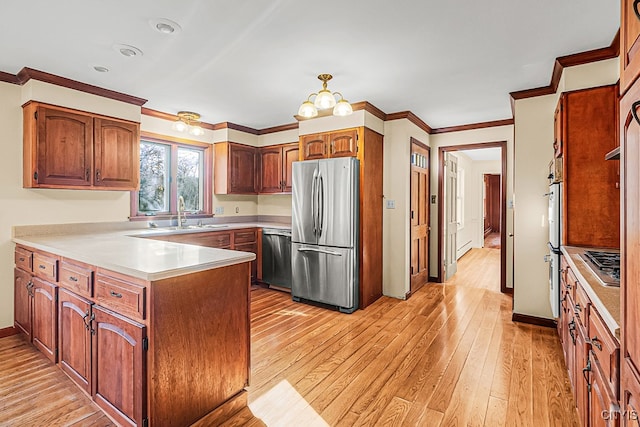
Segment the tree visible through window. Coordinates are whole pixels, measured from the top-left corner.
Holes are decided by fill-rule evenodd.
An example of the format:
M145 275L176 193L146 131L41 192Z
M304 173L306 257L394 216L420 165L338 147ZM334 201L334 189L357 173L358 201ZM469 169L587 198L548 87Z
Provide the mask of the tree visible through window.
M177 201L180 195L184 198L186 210L194 214L210 214L211 184L205 177L211 177L210 162L206 161L211 152L210 144L178 142L143 137L140 143L140 189L132 194L132 217L143 216L165 216L177 214Z

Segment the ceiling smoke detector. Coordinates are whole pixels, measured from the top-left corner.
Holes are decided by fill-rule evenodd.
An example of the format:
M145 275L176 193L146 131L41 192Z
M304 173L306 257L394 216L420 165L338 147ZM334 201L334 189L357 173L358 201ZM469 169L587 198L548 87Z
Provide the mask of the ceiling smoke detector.
M133 46L121 44L117 44L113 46L115 50L125 57L139 57L143 56L143 52L139 49Z
M153 29L163 34L169 35L173 35L177 34L181 32L181 28L179 24L173 21L163 18L156 18L158 19L153 19L149 21L149 23Z

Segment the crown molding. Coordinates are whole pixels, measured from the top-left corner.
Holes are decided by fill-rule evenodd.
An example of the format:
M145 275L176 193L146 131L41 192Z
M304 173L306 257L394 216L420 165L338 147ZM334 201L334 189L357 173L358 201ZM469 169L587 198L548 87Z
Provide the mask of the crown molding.
M479 129L492 127L496 127L514 124L514 118L499 120L492 121L482 122L471 124L461 125L439 128L432 129L431 134L437 134L460 131L469 130Z
M596 49L584 52L558 57L555 61L550 84L547 86L511 92L510 94L512 109L513 110L515 100L528 98L552 94L556 93L564 68L615 58L619 56L620 48L620 30L618 30L611 43L608 47Z
M36 80L56 85L103 97L120 101L138 106L144 105L148 100L136 97L123 93L110 90L63 77L30 68L24 67L16 74L13 83L22 86L30 80ZM4 81L12 76L8 73L2 73L1 79Z
M285 131L294 130L299 128L299 124L297 122L293 123L282 125L261 129L259 131L259 135L261 135L280 132Z
M421 119L411 111L404 111L400 112L392 113L386 115L386 121L396 120L401 119L407 119L414 124L427 133L430 134L433 132L433 129Z
M19 82L17 76L9 73L0 71L0 81L9 83L19 85Z

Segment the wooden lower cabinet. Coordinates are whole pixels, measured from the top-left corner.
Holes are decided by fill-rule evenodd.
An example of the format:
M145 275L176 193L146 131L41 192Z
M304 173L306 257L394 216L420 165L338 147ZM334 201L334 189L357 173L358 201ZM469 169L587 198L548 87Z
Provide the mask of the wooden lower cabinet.
M620 425L620 415L617 399L610 389L606 381L599 362L592 352L590 353L591 375L591 390L589 427L616 427ZM586 425L583 421L583 425Z
M246 403L245 387L249 384L250 340L249 291L252 266L249 262L149 281L33 250L34 259L46 267L33 273L16 267L14 274L16 325L38 349L59 366L78 386L91 396L98 406L118 424L124 426L183 426L190 425L215 411L207 420L216 425L218 415L225 417L227 407ZM237 232L238 249L248 250L257 246L257 229L245 229ZM64 274L57 283L58 262ZM52 278L57 284L51 283L42 277ZM234 241L227 231L228 242Z
M32 285L31 278L31 274L18 268L14 268L14 326L23 333L30 342L32 334L31 311L31 289Z
M32 291L33 298L32 335L33 344L54 363L57 361L57 299L58 287L39 278L34 277Z
M61 287L59 291L58 319L59 341L59 364L62 370L79 386L88 394L92 393L91 354L91 330L89 326L92 302Z
M92 313L92 370L93 376L92 386L95 403L113 418L124 425L134 425L141 426L146 416L146 355L144 350L146 338L146 329L144 325L117 314L99 306L93 306Z
M621 410L622 426L627 427L636 427L640 426L640 382L625 361L622 366L623 376L622 374Z

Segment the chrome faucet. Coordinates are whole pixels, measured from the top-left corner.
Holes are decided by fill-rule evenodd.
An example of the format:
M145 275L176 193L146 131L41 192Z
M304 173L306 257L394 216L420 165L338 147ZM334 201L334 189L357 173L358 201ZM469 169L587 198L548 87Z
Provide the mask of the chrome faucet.
M185 203L183 197L179 196L178 200L177 213L178 211L177 226L179 228L183 228L184 224L186 221Z

